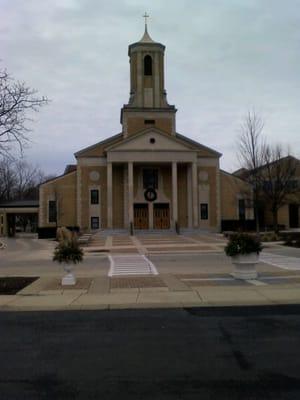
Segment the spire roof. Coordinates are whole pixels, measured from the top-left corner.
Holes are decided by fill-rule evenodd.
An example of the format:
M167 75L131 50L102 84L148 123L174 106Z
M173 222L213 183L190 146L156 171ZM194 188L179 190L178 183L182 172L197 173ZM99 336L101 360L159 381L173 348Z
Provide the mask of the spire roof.
M151 37L150 36L147 29L147 24L145 24L145 31L143 36L139 42L140 43L155 43Z
M143 18L145 18L145 30L143 35L141 39L138 41L129 45L128 50L128 54L130 57L132 50L141 48L141 46L154 46L158 51L158 48L163 51L165 50L165 46L162 44L153 40L150 36L148 32L147 25L147 18L149 18L149 16L146 12L144 16L143 14Z

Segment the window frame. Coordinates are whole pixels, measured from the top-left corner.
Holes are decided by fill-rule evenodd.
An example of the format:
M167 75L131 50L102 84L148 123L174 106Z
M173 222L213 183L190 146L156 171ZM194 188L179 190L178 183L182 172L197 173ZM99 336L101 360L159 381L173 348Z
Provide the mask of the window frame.
M209 219L208 204L209 203L200 203L200 219L203 220L207 220Z
M142 177L143 190L151 188L155 190L159 189L158 188L159 175L159 171L158 168L143 168ZM156 172L153 175L153 183L149 185L146 185L145 183L146 179L145 174L146 173L150 171Z
M153 74L153 60L151 56L152 55L146 54L144 58L144 76L152 76Z
M90 189L90 204L93 205L99 205L100 201L99 203L99 189ZM96 198L93 198L93 193L97 193Z
M155 120L153 119L144 119L144 124L147 125L155 125Z
M48 223L57 223L57 201L52 199L53 200L48 200ZM53 214L53 210L50 208L50 204L54 204L55 205L55 209Z
M90 218L90 222L91 230L95 230L100 228L100 220L99 216L91 216ZM97 222L96 226L97 224L97 227L94 227L93 222L95 221Z
M239 200L238 198L238 217L240 221L242 221L246 220L246 200L244 198L240 198ZM243 204L243 206L240 205Z

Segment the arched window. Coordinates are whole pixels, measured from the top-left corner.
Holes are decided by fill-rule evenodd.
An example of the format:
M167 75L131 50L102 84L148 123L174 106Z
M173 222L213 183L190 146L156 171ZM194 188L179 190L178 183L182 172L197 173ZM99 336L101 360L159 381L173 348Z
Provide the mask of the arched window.
M152 60L151 56L147 55L144 58L144 75L151 76L152 74Z

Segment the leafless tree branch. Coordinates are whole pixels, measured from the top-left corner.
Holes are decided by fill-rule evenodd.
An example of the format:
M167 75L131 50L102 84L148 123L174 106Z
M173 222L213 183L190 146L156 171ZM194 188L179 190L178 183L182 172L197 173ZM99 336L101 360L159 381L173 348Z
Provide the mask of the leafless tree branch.
M41 107L50 101L45 97L37 97L37 91L29 87L23 82L16 81L4 70L0 70L0 154L5 155L10 154L13 145L17 144L21 152L22 152L24 146L29 140L29 135L30 130L26 124L31 120L29 115L33 112L37 112Z

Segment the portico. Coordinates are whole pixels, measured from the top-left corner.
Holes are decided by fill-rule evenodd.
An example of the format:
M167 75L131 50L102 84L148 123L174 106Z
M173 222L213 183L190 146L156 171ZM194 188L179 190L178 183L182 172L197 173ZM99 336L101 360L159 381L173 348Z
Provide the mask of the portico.
M123 168L124 206L124 227L130 228L131 223L135 229L166 229L175 228L179 222L178 213L178 191L183 190L186 198L185 205L186 205L186 223L183 227L198 227L198 193L197 174L193 173L191 191L187 189L188 176L193 169L197 171L197 166L195 162L190 163L174 161L143 163L139 161L129 161L126 163L114 162L108 163L107 170L107 228L113 229L113 215L114 211L113 206L113 188L114 184L113 177L113 171L114 167ZM157 183L149 183L145 182L145 173L154 171L157 175ZM178 169L185 174L185 178L178 181ZM194 207L188 208L187 206L191 201ZM152 197L146 191L151 189L150 194L154 196Z
M197 161L198 156L196 149L156 128L150 128L129 137L121 142L107 148L107 214L108 228L113 228L113 170L114 166L122 166L123 170L124 204L124 225L129 228L131 224L137 229L165 229L174 228L178 222L178 190L183 189L186 197L185 206L191 201L194 206L190 209L186 208L187 227L198 226ZM188 175L192 170L191 189L187 189ZM178 182L178 168L182 169L181 178ZM147 197L147 192L150 188L153 197ZM154 173L155 177L147 176L147 171ZM163 220L161 224L157 223L159 218Z

